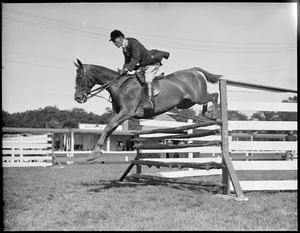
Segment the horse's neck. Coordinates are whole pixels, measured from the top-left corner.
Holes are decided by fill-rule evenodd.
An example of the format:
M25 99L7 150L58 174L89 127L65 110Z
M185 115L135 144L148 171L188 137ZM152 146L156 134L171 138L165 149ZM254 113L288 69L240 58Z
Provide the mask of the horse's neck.
M89 72L93 78L94 78L96 83L102 85L106 84L113 80L113 79L117 77L117 72L104 67L92 65L89 65L88 68Z
M102 85L108 84L105 89L109 92L112 99L112 101L116 101L117 96L122 92L118 91L124 87L124 84L133 85L137 85L131 82L135 76L131 77L125 76L119 76L117 72L113 70L103 67L92 65L89 69L90 73L93 77L94 78L96 83Z

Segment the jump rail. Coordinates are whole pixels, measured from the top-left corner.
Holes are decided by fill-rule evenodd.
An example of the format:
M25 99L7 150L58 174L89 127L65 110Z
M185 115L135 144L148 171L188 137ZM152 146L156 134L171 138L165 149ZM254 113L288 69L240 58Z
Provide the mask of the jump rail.
M283 88L267 86L265 85L260 85L251 83L235 81L226 79L221 79L220 82L220 86L226 84L230 86L234 86L243 88L252 89L268 91L277 92L286 92L297 93L297 90Z
M210 121L194 124L186 123L181 126L179 121L178 126L173 128L165 128L146 130L140 130L133 133L137 136L141 135L145 136L151 134L150 138L148 137L140 138L142 137L135 138L135 144L134 146L137 150L137 154L136 158L132 162L127 169L123 174L119 180L122 181L127 175L135 164L137 167L137 174L132 175L126 178L129 179L146 179L159 180L163 182L169 182L173 183L182 182L187 182L180 179L180 181L171 179L166 177L156 176L141 174L141 165L145 165L149 167L154 166L158 168L161 167L168 167L172 168L176 167L180 169L185 168L194 168L202 170L219 169L225 168L223 164L212 161L197 161L193 162L190 158L188 161L176 161L172 162L168 161L155 161L152 159L140 159L142 153L141 151L152 149L154 148L159 150L168 149L180 149L189 150L192 148L197 147L198 148L204 146L208 147L213 146L220 146L220 141L204 141L196 143L192 143L181 145L173 145L151 144L143 144L154 139L156 141L162 139L182 139L200 137L209 135L213 135L220 132L217 130L201 130L200 132L187 134L183 130L189 131L196 128L200 127L215 126L220 127L221 122L217 121ZM205 186L201 182L200 186L205 189L212 190L218 189L224 185L217 184ZM152 136L152 135L157 133L168 134L167 136L156 137ZM178 133L175 136L174 133Z

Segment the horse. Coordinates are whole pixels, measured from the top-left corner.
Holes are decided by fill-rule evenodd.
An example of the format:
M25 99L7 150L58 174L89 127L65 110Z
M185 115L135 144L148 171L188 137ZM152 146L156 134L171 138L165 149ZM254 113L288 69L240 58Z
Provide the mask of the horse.
M79 103L85 103L87 99L93 96L92 92L96 90L91 90L96 84L100 84L100 91L107 90L110 94L113 109L117 114L110 121L104 129L99 139L89 157L87 161L91 161L101 156L102 151L101 149L105 141L114 131L117 127L125 121L131 118L144 119L148 119L168 111L176 107L179 109L187 109L197 104L206 106L208 102L213 102L213 110L211 119L216 120L217 113L218 93L209 94L207 91L207 84L206 80L211 83L217 83L222 76L212 74L198 67L184 70L180 70L172 73L159 80L160 88L159 94L153 97L154 110L145 114L143 104L146 99L145 89L135 75L126 75L120 76L117 71L101 66L89 64L83 64L78 60L74 63L77 68L76 85L74 99Z

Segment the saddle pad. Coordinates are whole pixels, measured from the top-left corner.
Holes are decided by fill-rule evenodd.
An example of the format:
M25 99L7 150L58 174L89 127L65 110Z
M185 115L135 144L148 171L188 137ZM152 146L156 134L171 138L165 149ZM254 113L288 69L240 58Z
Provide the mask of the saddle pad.
M165 77L164 74L165 73L161 73L161 74L155 77L153 81L153 90L154 88L153 92L153 96L157 96L159 94L160 90L160 84L159 80L163 79Z
M154 79L153 82L153 96L157 96L159 94L160 90L160 84L158 79Z

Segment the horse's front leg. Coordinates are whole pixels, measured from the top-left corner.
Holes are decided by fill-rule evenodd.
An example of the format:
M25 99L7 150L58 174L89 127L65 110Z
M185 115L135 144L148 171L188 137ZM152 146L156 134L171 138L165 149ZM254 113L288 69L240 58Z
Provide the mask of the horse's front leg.
M102 153L101 149L103 145L105 140L111 135L118 126L131 117L127 112L128 111L120 111L118 115L117 115L113 118L111 120L104 129L103 133L102 133L100 138L93 149L87 160L88 161L92 161L100 157Z

